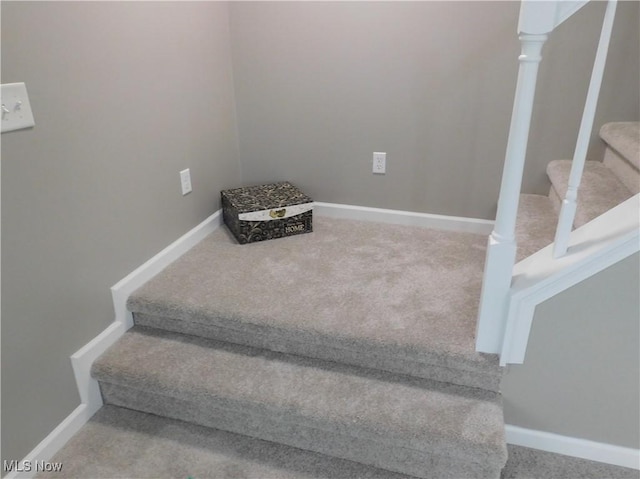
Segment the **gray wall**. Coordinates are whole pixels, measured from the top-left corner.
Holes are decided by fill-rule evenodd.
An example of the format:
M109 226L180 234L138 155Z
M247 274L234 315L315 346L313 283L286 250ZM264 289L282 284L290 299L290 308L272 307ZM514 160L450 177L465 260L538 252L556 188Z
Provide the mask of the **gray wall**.
M639 356L640 280L640 254L635 254L539 305L536 310L524 365L511 365L502 382L506 422L518 426L638 449L640 445L640 371Z
M519 9L519 2L238 2L231 5L231 28L243 181L248 184L289 177L317 200L424 212L486 218L494 217L515 87L519 43L515 34ZM572 155L604 10L603 2L593 2L559 28L545 48L524 191L547 194L546 163ZM638 3L624 3L618 14L598 121L638 119ZM388 152L387 175L374 177L371 172L372 151Z
M109 287L218 209L220 190L240 183L230 55L227 5L223 3L143 2L2 2L2 83L26 81L36 123L35 129L2 134L2 459L21 459L80 403L68 357L106 328L114 320ZM179 170L190 167L194 192L184 197L180 194Z

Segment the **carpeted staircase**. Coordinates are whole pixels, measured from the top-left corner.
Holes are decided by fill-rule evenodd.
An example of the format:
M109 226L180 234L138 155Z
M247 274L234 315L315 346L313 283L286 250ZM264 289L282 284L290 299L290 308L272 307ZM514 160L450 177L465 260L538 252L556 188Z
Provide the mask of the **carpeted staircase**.
M574 227L578 228L640 192L640 122L614 122L603 125L599 135L606 145L604 161L586 161L579 191ZM524 194L520 196L517 229L516 233L518 244L518 261L553 242L559 213L566 193L572 160L554 160L547 165L547 174L551 182L551 186L548 196Z
M482 236L316 217L313 233L248 245L238 245L222 227L131 296L128 303L137 324L93 367L93 375L99 380L106 403L255 437L410 475L427 478L498 477L506 459L501 401L498 393L500 373L496 357L474 352L474 333L486 239Z
M237 245L224 227L219 229L132 295L127 302L137 324L94 364L92 374L99 382L105 403L256 438L421 478L499 478L507 458L500 390L501 373L497 356L475 353L474 336L486 243L484 236L315 217L314 233L248 245ZM606 124L600 133L609 146L604 163L590 162L583 180L576 227L632 195L638 184L638 124ZM568 162L556 161L547 168L553 185L550 197L522 195L518 231L521 258L552 242L557 214L553 195L561 195ZM614 175L626 172L624 184ZM635 134L635 146L625 147ZM630 167L636 176L626 177Z

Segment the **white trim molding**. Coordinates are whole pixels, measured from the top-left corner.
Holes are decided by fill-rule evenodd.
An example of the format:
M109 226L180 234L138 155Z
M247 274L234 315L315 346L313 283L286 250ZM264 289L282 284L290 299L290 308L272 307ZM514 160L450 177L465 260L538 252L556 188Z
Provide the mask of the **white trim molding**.
M67 442L100 408L103 404L97 381L92 378L90 373L93 362L101 355L133 326L133 317L126 307L126 302L130 294L219 227L222 223L222 211L218 210L208 218L150 259L112 287L111 288L115 317L115 321L101 333L70 357L81 400L81 404L23 459L19 464L35 464L35 461L49 461ZM30 471L11 471L5 479L30 479L37 473L33 467Z
M549 33L589 2L589 0L559 0L553 1L523 0L521 3L518 28L518 32L538 34L543 33Z
M553 245L548 246L520 262L514 267L513 278L504 338L500 360L501 365L523 363L536 306L542 302L631 255L640 251L640 195L636 195L571 233L568 254L558 259L553 258Z
M214 213L201 223L172 243L116 284L111 288L115 313L115 322L125 322L128 330L133 324L132 316L126 307L126 301L130 294L149 280L167 266L185 253L211 233L222 225L222 209Z
M42 461L47 462L67 443L93 415L89 410L86 404L81 404L66 418L21 461L18 463L18 467L7 474L3 479L30 479L36 475L35 464ZM31 468L23 467L28 464Z
M112 297L115 314L115 320L108 328L73 355L71 359L81 399L94 414L102 405L102 401L97 382L90 375L91 364L109 347L113 344L129 329L133 326L133 315L127 310L126 302L131 293L137 289L219 227L222 223L222 211L218 210L204 221L158 253L116 284L111 287Z
M433 229L487 235L491 233L494 222L491 220L441 215L388 209L320 202L314 202L314 214L334 218L376 222L421 227Z
M588 460L629 468L640 470L640 449L636 449L567 436L510 425L505 425L506 442L510 444Z

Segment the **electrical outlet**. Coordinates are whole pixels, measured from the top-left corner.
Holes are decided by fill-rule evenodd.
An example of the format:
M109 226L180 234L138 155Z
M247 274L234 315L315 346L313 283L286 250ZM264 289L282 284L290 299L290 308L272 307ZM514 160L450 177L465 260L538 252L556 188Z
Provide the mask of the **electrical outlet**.
M183 196L191 192L192 192L192 187L190 175L190 169L186 169L181 171L180 172L181 186L182 190L182 194Z
M374 174L386 174L386 152L373 152L373 168L372 170Z

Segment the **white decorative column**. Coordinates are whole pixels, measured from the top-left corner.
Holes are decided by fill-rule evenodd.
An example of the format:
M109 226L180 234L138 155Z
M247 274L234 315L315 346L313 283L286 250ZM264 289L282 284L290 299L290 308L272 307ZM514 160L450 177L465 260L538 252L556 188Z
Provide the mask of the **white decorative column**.
M535 92L538 68L541 57L541 49L547 38L547 34L530 34L520 33L521 49L519 70L505 159L495 225L488 242L476 337L476 349L481 352L499 353L502 347L508 304L508 297L516 255L515 230L518 206Z

